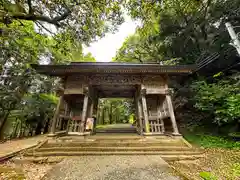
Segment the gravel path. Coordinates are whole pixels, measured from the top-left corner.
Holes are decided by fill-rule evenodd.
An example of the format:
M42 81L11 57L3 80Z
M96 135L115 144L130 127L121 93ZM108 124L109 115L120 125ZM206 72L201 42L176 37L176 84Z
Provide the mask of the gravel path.
M46 139L46 135L37 135L39 136L35 136L22 139L9 140L9 141L2 143L0 143L0 159L2 159L2 160L12 155L13 154L25 149L32 147L38 144L38 142L43 141Z
M44 180L181 180L181 178L173 174L167 163L159 156L84 156L80 157L75 157L67 158L57 165L51 169L43 179Z

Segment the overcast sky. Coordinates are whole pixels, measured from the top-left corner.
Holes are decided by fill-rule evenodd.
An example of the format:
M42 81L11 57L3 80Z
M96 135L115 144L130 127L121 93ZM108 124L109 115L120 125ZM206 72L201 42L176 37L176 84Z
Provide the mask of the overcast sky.
M92 54L98 62L107 62L111 61L114 56L116 55L116 51L121 47L126 37L127 37L132 34L134 34L136 28L139 23L130 19L130 17L126 17L125 21L118 29L118 31L114 34L106 34L105 37L91 44L90 45L90 46L84 49L84 53L88 53L88 52L92 53Z

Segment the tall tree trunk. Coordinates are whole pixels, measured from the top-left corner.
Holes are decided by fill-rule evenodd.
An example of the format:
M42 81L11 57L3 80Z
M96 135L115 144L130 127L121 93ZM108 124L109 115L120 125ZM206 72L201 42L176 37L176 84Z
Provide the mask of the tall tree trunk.
M104 125L105 121L104 123L105 117L105 108L103 108L102 111L102 125Z
M117 107L116 112L116 123L119 123L119 109Z
M109 118L110 124L114 123L112 121L112 102L110 105L109 114Z
M35 131L35 135L37 135L41 134L42 125L41 121L38 120L38 121Z
M8 118L9 114L10 116L11 111L15 109L16 105L20 102L22 98L27 91L28 89L28 85L25 86L27 87L23 87L20 91L18 95L18 99L20 100L13 101L10 105L11 109L7 111L7 114L6 112L1 120L0 118L0 139L3 139L4 137L4 133L6 122Z
M100 122L101 118L101 110L98 106L97 115L97 124L98 124L102 123Z
M26 127L26 125L25 125L22 132L22 137L25 137Z
M43 131L44 134L48 132L50 120L51 119L47 118L44 128L44 133Z
M18 119L16 117L16 124L13 131L11 135L11 139L15 138L17 134L17 130L19 125Z
M17 138L20 138L22 134L22 122L23 120L21 118L20 123L20 127L18 133Z
M1 140L4 139L4 133L7 120L10 113L10 111L6 112L8 113L5 113L3 117L0 121L0 138Z

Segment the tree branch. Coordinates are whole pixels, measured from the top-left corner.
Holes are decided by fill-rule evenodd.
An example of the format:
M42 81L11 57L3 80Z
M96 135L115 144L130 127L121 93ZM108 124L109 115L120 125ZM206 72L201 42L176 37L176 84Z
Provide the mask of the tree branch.
M46 16L37 15L31 14L16 14L11 16L11 18L16 19L26 20L33 21L42 21L47 22L51 24L55 25L59 27L60 26L59 22L65 19L70 15L71 12L68 8L62 15L58 16L57 16L53 18L52 19Z
M26 1L28 2L29 12L29 14L33 14L32 3L32 1L30 0Z
M55 16L57 17L53 18L53 21L57 21L58 22L63 20L67 18L67 16L69 16L71 12L70 9L68 9L60 16Z
M52 32L39 22L36 22L36 25L40 28L42 28L48 32L53 35L57 35L56 34Z

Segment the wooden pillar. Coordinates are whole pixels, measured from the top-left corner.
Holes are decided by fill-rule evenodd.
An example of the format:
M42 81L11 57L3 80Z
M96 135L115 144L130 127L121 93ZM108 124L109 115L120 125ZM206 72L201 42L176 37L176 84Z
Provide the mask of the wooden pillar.
M93 114L94 120L93 133L97 132L96 131L97 119L98 121L97 117L98 119L98 99L96 96L93 101Z
M67 118L66 128L66 132L70 131L69 130L70 120L71 122L70 113L70 108L68 102L66 102L65 107L65 115L68 119Z
M136 100L137 104L138 116L139 120L140 132L141 136L143 134L143 130L142 117L143 117L142 113L142 109L141 104L139 99Z
M89 99L88 94L85 94L83 104L82 116L81 121L81 126L80 131L83 132L84 132L85 125L87 113L88 105L88 101Z
M142 101L143 113L145 124L145 132L148 133L149 133L149 121L148 112L146 98L146 90L144 90L146 89L142 90L142 95L141 97Z
M89 111L88 116L91 117L93 116L93 113L94 103L92 99L91 102L89 104Z
M142 122L140 121L142 121L140 116L139 103L139 98L136 92L134 99L135 109L136 118L138 122L137 123L137 128L139 128L139 134L142 135Z
M61 95L59 99L59 101L56 108L52 121L50 130L50 134L53 135L55 134L56 125L59 117L59 114L62 103L63 105L64 100L63 99L63 95Z
M64 106L64 115L67 116L69 112L69 108L68 103L69 102L65 101Z
M160 133L164 133L165 131L165 129L164 124L162 110L163 112L163 102L160 96L160 94L157 98L157 110L158 124L161 124L159 129L160 131Z
M171 134L176 135L180 135L178 129L175 117L173 108L172 103L171 97L168 93L166 96L166 99L168 106L169 113L172 124L173 129L173 133Z
M166 79L165 84L166 96L166 100L167 104L170 117L172 124L173 129L173 133L171 134L176 135L180 135L178 129L174 113L174 111L171 98L169 88L168 89L169 78L167 74L165 76L165 81Z
M93 116L97 118L97 117L98 111L97 113L98 109L98 98L95 98L93 102Z

